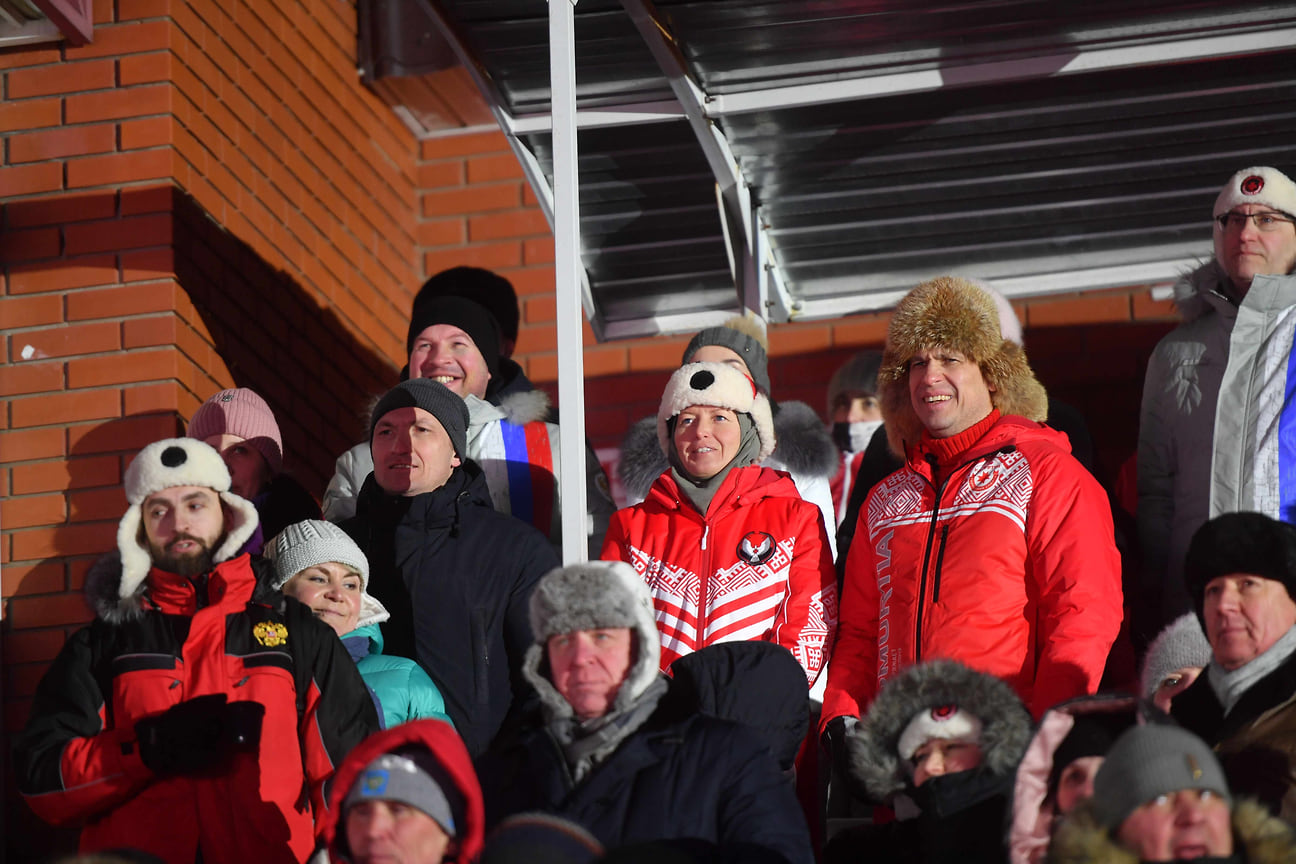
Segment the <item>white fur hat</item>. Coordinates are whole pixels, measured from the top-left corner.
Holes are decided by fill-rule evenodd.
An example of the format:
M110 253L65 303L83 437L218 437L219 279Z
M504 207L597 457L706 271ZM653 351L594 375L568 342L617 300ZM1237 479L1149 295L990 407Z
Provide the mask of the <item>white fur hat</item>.
M357 574L361 581L361 608L356 628L389 620L390 614L379 600L368 593L369 565L364 553L342 529L331 523L318 520L304 520L287 526L272 540L266 543L262 554L274 564L275 572L272 587L279 590L296 575L310 567L329 562L340 564Z
M759 392L753 380L731 366L716 361L685 364L673 373L666 386L657 417L658 440L663 452L669 456L671 445L668 421L690 406L707 405L725 408L751 416L760 444L760 449L756 461L760 462L772 453L776 443L772 415L768 398Z
M226 508L226 539L213 553L213 561L218 563L232 558L253 535L259 522L259 517L252 503L230 491L231 479L227 468L216 450L199 440L186 438L163 439L143 448L126 471L124 486L129 507L119 523L117 541L123 567L118 597L125 599L133 595L147 575L152 563L149 551L138 540L142 518L142 504L150 495L168 488L190 486L210 488L218 494Z
M1296 218L1296 184L1282 172L1272 167L1259 166L1240 170L1233 175L1220 191L1213 208L1213 216L1217 217L1240 205L1249 203L1266 205Z
M928 741L935 739L948 740L979 741L982 727L981 720L955 703L932 707L926 707L913 717L900 736L897 747L898 755L907 763L916 750Z

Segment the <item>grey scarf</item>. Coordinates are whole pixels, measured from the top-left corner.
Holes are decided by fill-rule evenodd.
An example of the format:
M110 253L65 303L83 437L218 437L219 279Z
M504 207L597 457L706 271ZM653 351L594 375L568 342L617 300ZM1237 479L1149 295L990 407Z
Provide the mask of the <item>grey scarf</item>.
M549 730L560 746L575 783L580 783L594 767L618 748L620 744L646 722L667 690L669 680L659 675L635 700L623 708L611 710L605 715L582 722L572 715L550 718Z
M1296 651L1296 627L1295 625L1267 650L1242 666L1230 672L1225 670L1213 661L1208 666L1206 672L1209 684L1222 705L1226 716L1248 689L1283 663Z
M699 512L706 515L716 492L733 468L754 464L760 451L760 441L751 416L742 412L735 412L742 432L738 453L726 466L710 478L700 479L688 474L681 464L673 439L673 424L671 428L671 443L668 457L671 467L671 474L682 493Z

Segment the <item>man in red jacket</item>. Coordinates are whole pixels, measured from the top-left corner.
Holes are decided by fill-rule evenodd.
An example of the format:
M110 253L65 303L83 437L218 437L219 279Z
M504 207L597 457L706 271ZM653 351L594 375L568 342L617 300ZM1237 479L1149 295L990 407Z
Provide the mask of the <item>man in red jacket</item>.
M900 302L890 323L879 383L890 448L907 463L876 487L867 499L847 561L838 630L821 719L821 730L837 717L860 717L883 684L908 665L941 657L954 659L1007 681L1037 717L1057 702L1096 690L1122 618L1120 567L1109 506L1102 488L1071 454L1066 436L1043 424L1048 402L1019 345L1002 338L997 310L990 296L968 281L945 277L918 286Z
M81 852L132 848L171 862L302 862L315 848L315 820L324 811L325 784L344 755L379 725L377 715L355 665L330 627L315 619L310 609L270 588L264 562L239 551L258 527L253 504L230 492L231 476L217 451L195 439L167 439L144 447L126 472L125 489L129 507L118 529L118 554L99 561L87 577L86 593L97 615L94 622L71 636L38 687L28 725L15 743L14 760L19 789L37 814L53 824L82 823Z

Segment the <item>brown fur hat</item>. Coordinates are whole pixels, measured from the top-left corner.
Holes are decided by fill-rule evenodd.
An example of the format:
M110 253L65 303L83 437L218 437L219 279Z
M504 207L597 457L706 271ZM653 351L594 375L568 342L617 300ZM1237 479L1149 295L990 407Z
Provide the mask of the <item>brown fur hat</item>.
M970 281L954 277L939 277L915 287L899 303L891 319L878 380L881 407L892 452L904 459L904 447L918 442L924 429L911 404L908 382L909 361L919 351L940 346L960 352L979 367L991 391L992 404L1004 415L1018 415L1041 423L1047 417L1047 395L1031 369L1021 346L1003 338L997 308L991 296Z

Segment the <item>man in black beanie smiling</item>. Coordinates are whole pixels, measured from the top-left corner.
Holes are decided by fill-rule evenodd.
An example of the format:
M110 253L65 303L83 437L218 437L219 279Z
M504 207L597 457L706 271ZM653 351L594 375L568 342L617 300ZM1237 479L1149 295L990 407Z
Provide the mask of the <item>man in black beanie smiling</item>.
M393 613L385 628L386 653L413 658L428 672L444 696L447 710L472 755L482 752L498 731L517 694L525 688L520 679L521 660L532 639L526 611L530 592L540 577L559 563L546 538L528 524L493 509L482 469L466 455L469 410L457 395L437 381L420 378L402 382L383 396L374 410L370 446L374 467L359 492L356 515L340 524L367 556L371 566L369 591Z
M1296 817L1296 770L1292 769L1296 746L1296 606L1291 594L1296 583L1296 527L1257 513L1229 513L1208 521L1195 534L1188 548L1185 581L1211 648L1211 661L1193 685L1173 699L1171 716L1216 749L1234 792L1258 798L1285 819Z

